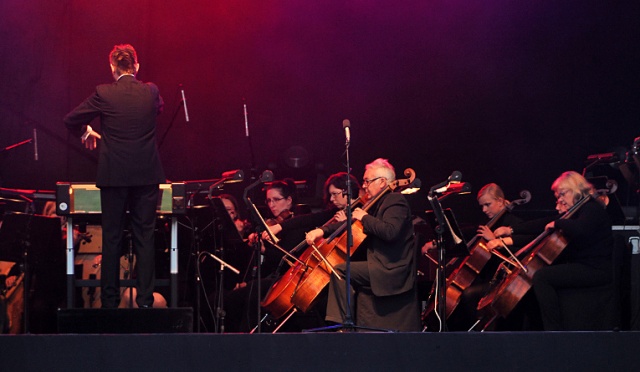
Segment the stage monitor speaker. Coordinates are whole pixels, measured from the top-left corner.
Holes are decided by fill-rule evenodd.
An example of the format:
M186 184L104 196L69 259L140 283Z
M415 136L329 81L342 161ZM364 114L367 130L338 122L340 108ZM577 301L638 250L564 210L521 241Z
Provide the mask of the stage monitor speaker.
M110 333L114 334L135 333L193 333L193 308L162 308L140 309L134 309L58 309L58 321L58 333L97 334Z

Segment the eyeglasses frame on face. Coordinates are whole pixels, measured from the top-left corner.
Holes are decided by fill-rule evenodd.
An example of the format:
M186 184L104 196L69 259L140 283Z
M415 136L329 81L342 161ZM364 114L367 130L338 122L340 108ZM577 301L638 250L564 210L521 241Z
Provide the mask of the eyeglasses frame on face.
M272 202L275 204L276 203L285 199L287 198L282 197L280 198L269 198L265 199L265 204L268 205Z
M564 198L565 195L569 192L573 192L573 190L569 189L567 189L561 192L558 192L557 195L554 195L556 200L559 200L560 198Z
M336 197L344 195L346 193L345 190L340 190L342 191L333 192L329 192L330 197Z
M382 178L386 178L383 176L378 176L380 177L376 177L370 180L364 179L363 180L362 186L363 188L366 187L375 181Z

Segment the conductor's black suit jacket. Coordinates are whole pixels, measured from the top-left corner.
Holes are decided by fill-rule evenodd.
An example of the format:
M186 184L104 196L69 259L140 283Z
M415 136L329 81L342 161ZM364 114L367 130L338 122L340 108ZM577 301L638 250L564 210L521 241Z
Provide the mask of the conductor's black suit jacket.
M101 142L99 146L99 159L96 183L97 187L121 187L157 184L166 182L156 145L156 117L162 110L163 102L156 85L152 83L143 83L131 75L124 75L116 82L97 86L95 92L65 117L64 122L69 129L80 135L83 127L99 116L101 120Z

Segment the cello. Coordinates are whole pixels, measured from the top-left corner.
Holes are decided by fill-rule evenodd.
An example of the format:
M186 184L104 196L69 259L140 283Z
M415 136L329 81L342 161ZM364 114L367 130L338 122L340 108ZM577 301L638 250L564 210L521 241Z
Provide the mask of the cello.
M486 247L487 241L481 234L476 234L467 245L469 251L469 255L461 258L454 259L447 265L452 271L448 276L446 282L446 318L449 318L460 302L462 294L474 281L491 258L492 254L497 256L506 261L510 260L496 251L491 251ZM508 212L512 211L514 207L528 203L531 199L530 191L524 190L520 192L521 198L511 202L485 224L488 228L493 229L494 225ZM422 322L428 328L430 325L439 323L435 311L435 296L431 296L432 299L422 312Z
M317 257L313 257L315 260L313 270L309 273L299 285L292 298L292 301L300 310L305 311L313 306L322 290L328 285L332 274L338 275L333 270L333 266L346 262L347 248L347 239L346 222L341 227L322 243L318 248L327 260L317 261ZM403 172L407 179L398 179L389 183L385 189L373 198L367 201L362 208L366 212L379 201L387 193L410 184L415 180L415 170L408 168ZM350 257L354 254L366 236L363 231L363 227L362 222L357 220L352 223L353 245L350 250ZM338 233L339 237L333 238Z
M484 330L499 317L506 318L532 286L532 280L534 275L540 268L552 264L568 244L568 239L559 231L555 229L544 231L531 242L521 249L518 255L524 255L522 260L523 267L507 268L503 262L496 273L507 273L500 283L494 286L479 302L477 308L481 315L478 324ZM591 194L580 199L558 219L569 219L584 205L593 198Z
M297 264L291 267L271 288L262 304L275 318L279 318L291 311L285 321L298 310L305 312L314 305L319 295L328 284L331 275L337 275L333 269L335 265L346 262L346 221L330 236L316 246L308 247L299 259L305 264ZM415 171L408 167L403 174L409 178L394 180L379 194L365 203L362 209L366 211L370 208L384 195L400 186L407 186L415 180ZM363 232L361 221L353 221L352 228L354 244L350 252L352 256L366 236ZM335 222L331 220L327 224ZM299 244L305 245L304 241Z
M300 262L293 264L288 261L290 267L272 286L261 303L261 305L270 313L273 318L278 319L288 313L295 305L290 301L296 288L306 271L309 270L309 261L312 255L316 255L315 249L309 248L302 253L300 257ZM307 245L305 239L291 250L291 252L296 252L302 249ZM352 202L352 208L360 203L359 198ZM336 222L334 217L323 225L325 225Z

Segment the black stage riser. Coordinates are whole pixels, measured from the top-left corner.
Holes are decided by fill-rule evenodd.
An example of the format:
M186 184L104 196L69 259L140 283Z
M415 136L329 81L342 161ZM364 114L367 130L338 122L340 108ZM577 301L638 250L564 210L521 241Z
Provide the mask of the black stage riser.
M193 308L161 308L141 309L135 308L133 309L58 309L58 333L64 333L88 334L105 333L117 334L126 333L191 333L193 329Z
M640 332L546 332L522 333L390 333L254 334L223 334L76 335L0 336L2 369L8 371L34 371L53 370L76 371L99 370L105 371L124 370L169 371L195 370L236 371L344 371L348 370L369 371L636 371L640 363L640 353L636 350L640 344Z

